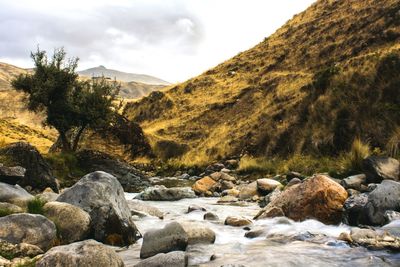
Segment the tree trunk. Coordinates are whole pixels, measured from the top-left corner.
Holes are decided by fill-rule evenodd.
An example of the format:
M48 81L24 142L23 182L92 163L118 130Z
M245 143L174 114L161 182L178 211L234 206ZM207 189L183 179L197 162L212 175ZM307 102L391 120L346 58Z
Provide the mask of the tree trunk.
M76 135L74 139L73 140L72 150L75 151L77 150L78 146L81 136L84 131L86 127L86 125L83 125L79 130Z
M60 132L60 136L62 144L62 151L65 152L71 152L72 148L71 150L71 145L66 135L66 133L62 132Z

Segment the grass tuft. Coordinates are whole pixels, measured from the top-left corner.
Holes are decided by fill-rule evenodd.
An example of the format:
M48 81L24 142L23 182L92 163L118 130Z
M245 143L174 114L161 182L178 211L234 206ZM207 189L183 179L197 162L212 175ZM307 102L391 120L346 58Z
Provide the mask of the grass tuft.
M340 161L342 170L347 173L352 173L361 172L362 170L362 161L366 158L371 154L371 149L368 143L364 143L361 139L357 138L353 141L350 151L346 153L342 156Z
M44 212L43 207L46 203L46 201L40 198L36 197L34 199L28 202L27 208L27 212L33 214L42 214L42 216Z

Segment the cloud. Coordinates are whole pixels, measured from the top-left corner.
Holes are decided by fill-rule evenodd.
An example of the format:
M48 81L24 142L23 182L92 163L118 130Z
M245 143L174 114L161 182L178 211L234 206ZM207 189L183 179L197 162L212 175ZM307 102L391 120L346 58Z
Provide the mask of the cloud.
M219 0L123 0L105 1L78 0L62 1L40 0L35 1L23 0L0 0L0 60L30 66L29 54L39 44L41 48L50 51L59 47L65 48L69 56L76 56L80 58L80 69L99 65L134 72L155 75L170 81L181 81L201 72L240 51L251 47L293 15L295 11L300 11L308 6L314 0L299 0L289 8L285 5L292 0L285 0L278 6L263 0L239 0L235 1Z

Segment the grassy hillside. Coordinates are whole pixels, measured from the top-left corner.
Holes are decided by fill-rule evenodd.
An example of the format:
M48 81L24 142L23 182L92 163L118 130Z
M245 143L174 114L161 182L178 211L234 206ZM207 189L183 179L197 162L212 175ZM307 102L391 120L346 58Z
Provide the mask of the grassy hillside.
M250 50L241 53L229 60L182 84L154 93L138 102L131 103L126 106L125 115L141 124L157 153L164 158L175 157L188 164L209 162L216 159L247 154L258 156L278 156L287 157L294 154L324 155L335 156L349 149L356 137L381 150L392 150L398 146L400 139L400 79L400 0L350 0L346 1L320 0L303 12L295 16L272 35Z

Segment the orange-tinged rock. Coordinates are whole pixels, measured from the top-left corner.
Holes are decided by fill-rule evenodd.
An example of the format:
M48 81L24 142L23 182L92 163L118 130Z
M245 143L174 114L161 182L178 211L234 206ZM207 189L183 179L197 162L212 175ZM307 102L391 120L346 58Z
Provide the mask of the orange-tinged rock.
M200 194L205 193L208 191L213 191L211 190L213 187L217 182L215 181L211 178L207 176L195 182L192 188L196 193Z
M294 185L288 188L284 191L264 208L255 218L260 219L258 218L274 217L280 214L297 221L302 221L308 219L316 219L327 224L335 224L340 222L342 218L343 205L348 196L347 192L343 187L326 176L322 175L317 175L303 181L303 183ZM280 209L283 214L275 212Z

